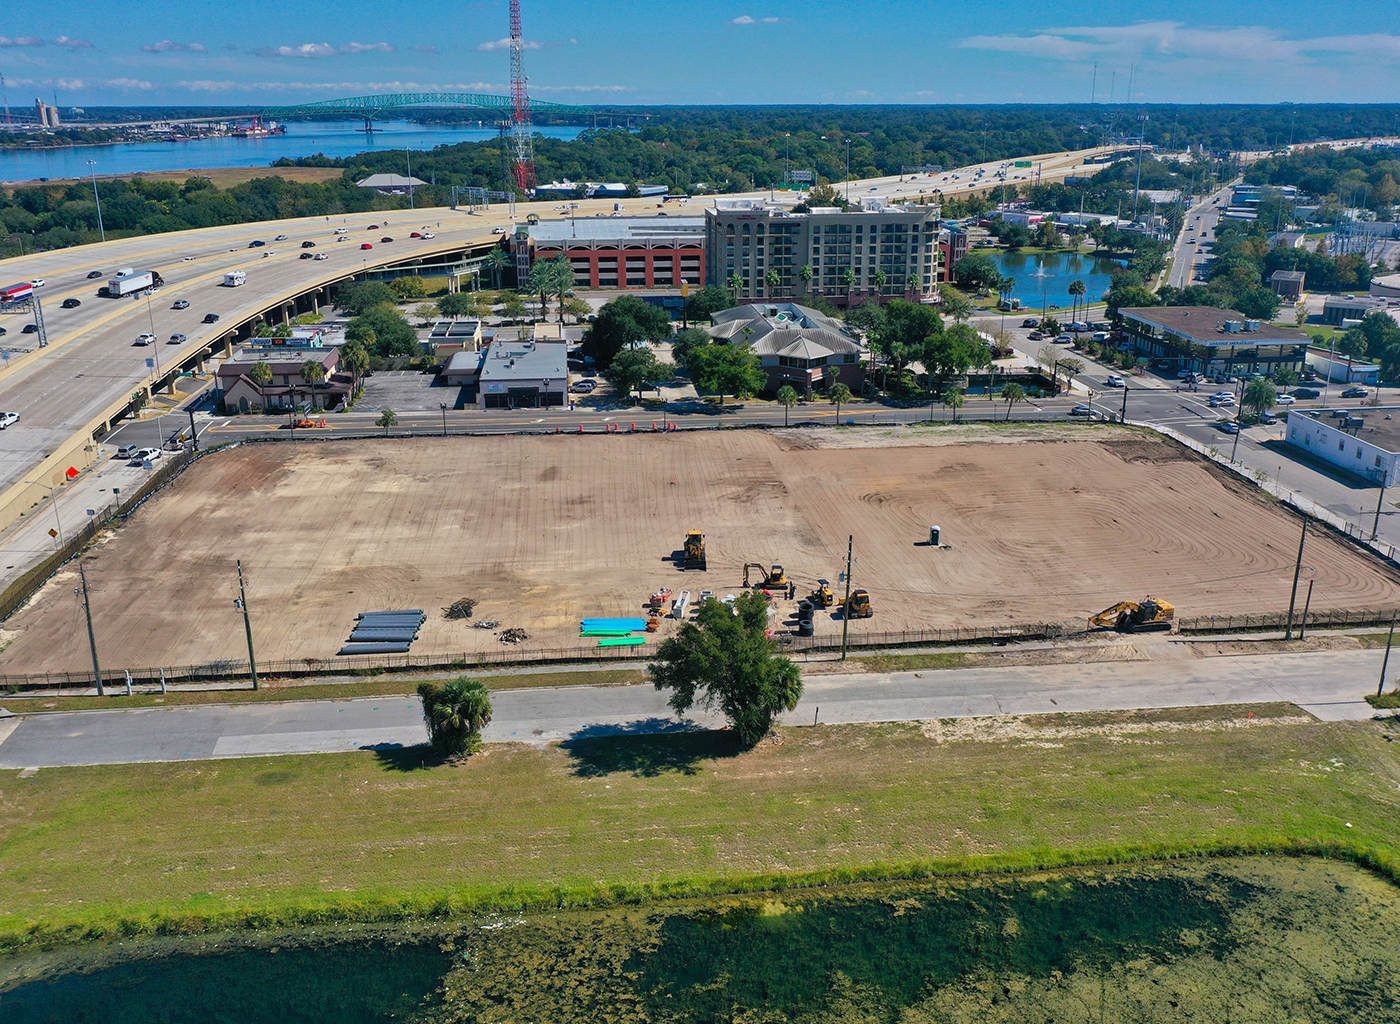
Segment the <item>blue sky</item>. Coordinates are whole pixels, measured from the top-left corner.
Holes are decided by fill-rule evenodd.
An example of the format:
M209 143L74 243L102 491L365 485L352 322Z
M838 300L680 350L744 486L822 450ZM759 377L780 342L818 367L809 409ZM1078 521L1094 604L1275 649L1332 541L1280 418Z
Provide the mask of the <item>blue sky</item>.
M604 0L525 0L523 16L531 94L539 99L585 104L1082 102L1090 99L1127 101L1130 74L1133 102L1392 102L1400 97L1400 24L1395 5L1376 2L1170 2L1154 8L1139 2L1056 3L887 0L813 4L774 0ZM128 3L74 1L10 8L0 25L0 63L11 106L29 105L37 95L60 106L118 104L270 104L381 92L441 90L506 93L508 80L508 8L504 0L238 0L217 4L194 0L139 0Z

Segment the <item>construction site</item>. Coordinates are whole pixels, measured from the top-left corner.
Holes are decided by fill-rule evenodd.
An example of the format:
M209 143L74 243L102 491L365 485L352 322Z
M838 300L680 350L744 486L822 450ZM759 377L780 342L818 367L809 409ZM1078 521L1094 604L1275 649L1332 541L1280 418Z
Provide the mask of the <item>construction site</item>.
M202 665L247 659L237 563L242 565L250 627L259 661L335 659L352 628L371 641L391 638L354 625L364 615L412 616L405 637L415 656L491 650L619 646L652 651L708 595L720 600L760 585L772 595L776 634L836 636L843 627L849 545L852 633L1058 622L1169 629L1171 614L1194 617L1281 613L1290 605L1302 520L1207 460L1145 432L1066 428L1019 431L744 431L246 444L207 455L83 555L94 636L104 669ZM87 672L91 662L77 562L70 562L4 625L0 673ZM1318 530L1309 535L1304 560L1312 612L1400 606L1398 573L1343 540Z

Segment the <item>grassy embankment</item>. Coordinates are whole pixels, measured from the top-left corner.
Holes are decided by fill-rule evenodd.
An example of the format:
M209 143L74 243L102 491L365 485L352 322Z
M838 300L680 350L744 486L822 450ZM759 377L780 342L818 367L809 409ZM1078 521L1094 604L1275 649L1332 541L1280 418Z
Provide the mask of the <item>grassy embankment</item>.
M1349 858L1394 875L1400 750L1382 723L1316 723L1285 705L895 725L789 728L751 752L737 753L724 733L583 740L566 748L492 747L463 766L425 764L422 749L169 764L0 772L0 943L336 920L446 915L481 909L599 905L658 897L1211 853L1320 852Z

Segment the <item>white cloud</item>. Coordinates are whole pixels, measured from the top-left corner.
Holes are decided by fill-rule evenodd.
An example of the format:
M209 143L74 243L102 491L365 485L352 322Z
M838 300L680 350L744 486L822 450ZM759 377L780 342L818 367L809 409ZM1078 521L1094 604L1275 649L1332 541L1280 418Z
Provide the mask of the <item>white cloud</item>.
M14 37L0 36L0 47L36 47L45 45L45 42L42 38L29 36L19 37Z
M769 24L776 24L785 19L774 17L754 18L748 14L732 19L731 24L740 25Z
M105 88L129 91L148 91L154 88L151 82L143 80L128 78L116 78L103 81L100 85Z
M962 48L990 50L1058 61L1137 60L1152 62L1195 60L1230 62L1311 63L1310 54L1335 54L1391 60L1400 59L1400 36L1381 33L1309 38L1286 38L1280 30L1261 26L1194 27L1166 20L1119 26L1078 26L1050 28L1033 35L970 36L959 43Z
M67 92L78 91L84 89L87 83L81 79L60 78L51 84Z
M65 35L62 35L53 40L53 45L67 47L75 49L84 49L93 48L93 44L85 40L71 38Z
M365 44L353 42L337 47L325 43L311 43L294 46L264 47L255 51L257 56L267 57L318 58L357 54L367 52L394 52L395 48L389 43L377 43Z
M203 53L208 51L203 44L197 43L183 44L166 39L159 42L141 47L142 51L148 53L179 52L192 52Z
M511 48L511 38L505 38L494 41L478 44L477 51L486 52ZM544 48L545 44L535 41L524 40L521 44L523 50L539 50Z

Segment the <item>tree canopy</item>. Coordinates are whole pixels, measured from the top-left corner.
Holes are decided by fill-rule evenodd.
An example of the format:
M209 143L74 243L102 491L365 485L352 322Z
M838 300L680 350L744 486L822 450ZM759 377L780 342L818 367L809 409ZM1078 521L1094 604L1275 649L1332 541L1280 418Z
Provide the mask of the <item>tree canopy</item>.
M995 261L987 252L975 251L959 259L954 266L954 275L959 287L964 290L975 291L994 289L1000 277Z
M346 284L338 289L335 300L335 309L353 316L359 316L375 306L396 304L400 296L388 285L379 281L359 281Z
M622 351L615 356L605 375L619 393L625 396L636 390L639 398L642 387L646 385L654 385L670 377L674 368L660 362L651 348L647 346Z
M670 690L669 704L677 714L685 714L694 705L716 709L727 718L742 746L753 746L768 732L777 713L795 709L803 691L798 665L778 654L777 643L767 636L769 601L760 591L742 593L731 608L711 597L698 607L695 621L683 623L675 635L663 642L648 673L657 690Z
M420 683L417 690L421 702L423 715L432 747L441 753L453 755L472 751L479 745L481 730L492 720L493 706L489 690L480 680L461 677L442 684L431 682Z
M422 348L416 332L404 317L391 307L380 305L372 308L351 320L346 329L346 340L361 342L373 355L381 357L402 356L416 356L421 354Z
M664 311L632 295L624 295L605 304L584 336L582 343L583 355L592 357L600 371L605 371L619 352L635 342L659 342L670 336L670 318Z
M722 397L728 393L740 398L757 393L766 384L766 377L760 368L759 358L744 346L737 344L713 344L692 349L688 354L685 366L695 384L703 391L714 392Z

